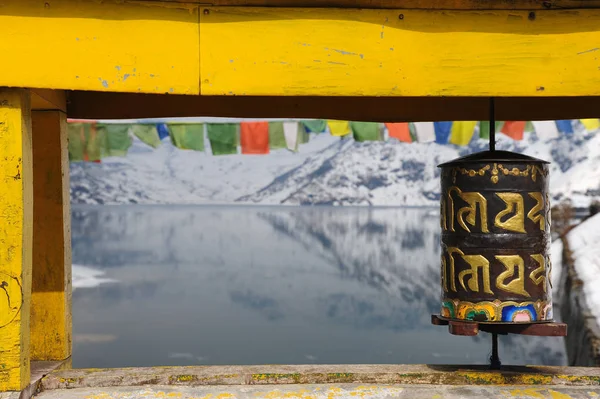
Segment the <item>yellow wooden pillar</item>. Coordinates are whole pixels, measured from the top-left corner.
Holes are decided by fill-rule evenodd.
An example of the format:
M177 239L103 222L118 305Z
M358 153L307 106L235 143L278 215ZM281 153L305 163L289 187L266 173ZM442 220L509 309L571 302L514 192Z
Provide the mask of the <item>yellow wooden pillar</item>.
M31 115L29 91L22 89L2 89L0 91L0 391L21 390L29 383L30 375L29 346L29 318L32 266L32 218L33 204L32 179Z
M33 244L33 271L31 317L31 360L64 360L71 356L71 334L72 330L71 307L71 243L69 191L69 174L66 114L60 110L34 110L32 114L34 203L33 208L34 221Z

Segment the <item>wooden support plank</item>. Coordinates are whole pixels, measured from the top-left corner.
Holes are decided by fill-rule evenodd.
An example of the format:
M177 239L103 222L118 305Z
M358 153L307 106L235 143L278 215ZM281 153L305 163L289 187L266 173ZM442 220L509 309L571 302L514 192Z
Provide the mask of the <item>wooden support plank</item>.
M88 92L77 91L69 93L68 117L78 119L122 119L207 116L220 117L273 118L313 118L387 122L422 121L487 120L489 116L489 98L455 97L316 97L312 96L292 97L240 96L194 96ZM592 118L600 118L600 97L513 97L495 99L497 120L542 120Z
M554 11L451 11L244 7L205 7L200 15L201 95L322 96L571 96L600 95L599 51L600 33L600 10Z
M0 89L0 207L1 211L0 216L0 391L20 390L28 385L30 377L29 338L29 324L32 265L32 215L33 207L31 127L30 94L24 89Z
M31 95L31 106L32 110L58 110L66 112L66 92L63 90L35 89L30 89Z
M0 63L0 86L27 87L55 89L72 89L129 92L199 94L199 61L198 8L193 5L156 2L110 1L26 0L6 0L0 6L0 22L3 38L0 42L0 53L7 59L16 61Z
M72 341L71 292L71 245L68 146L66 123L66 115L60 111L32 111L34 201L33 266L32 300L31 305L31 359L36 360L64 360L71 356Z

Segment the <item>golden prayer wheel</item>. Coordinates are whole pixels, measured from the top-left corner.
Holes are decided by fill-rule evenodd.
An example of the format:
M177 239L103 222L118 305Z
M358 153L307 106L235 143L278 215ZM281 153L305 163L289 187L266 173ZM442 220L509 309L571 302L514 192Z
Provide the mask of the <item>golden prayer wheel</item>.
M441 169L441 272L442 298L441 317L450 320L468 320L483 323L531 323L552 321L551 264L549 254L550 232L550 207L548 189L548 162L519 154L502 151L486 151L461 158L439 165Z

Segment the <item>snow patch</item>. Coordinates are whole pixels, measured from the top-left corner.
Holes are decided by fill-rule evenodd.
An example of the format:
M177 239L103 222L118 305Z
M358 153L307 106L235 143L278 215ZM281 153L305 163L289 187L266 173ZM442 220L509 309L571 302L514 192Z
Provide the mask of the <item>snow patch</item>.
M567 237L574 262L574 266L578 276L583 284L583 290L589 310L600 325L600 218L600 213L583 222L568 233Z
M117 281L109 278L104 278L105 272L88 266L72 264L72 288L74 292L76 288L91 288L96 287L102 284L109 283L114 283Z

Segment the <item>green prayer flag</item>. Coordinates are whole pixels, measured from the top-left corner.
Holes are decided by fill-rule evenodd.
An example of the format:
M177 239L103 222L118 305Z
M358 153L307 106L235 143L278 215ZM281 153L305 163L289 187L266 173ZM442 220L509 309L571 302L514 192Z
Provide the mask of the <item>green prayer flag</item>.
M368 141L381 141L381 131L378 123L372 122L351 122L350 124L353 134L355 141L361 142Z
M287 148L284 132L283 122L269 122L269 145L270 149L278 149Z
M299 124L298 129L298 144L304 144L309 142L310 138L309 132L306 127L302 124ZM324 120L325 124L326 126L326 120L325 122Z
M489 130L490 122L488 121L480 121L479 124L479 137L482 139L489 139L490 129ZM495 130L496 132L500 132L500 130L505 122L500 121L496 121L495 124Z
M418 142L418 137L416 133L416 128L414 124L415 123L410 122L409 125L409 133L411 138L411 142Z
M325 120L305 120L307 121L302 121L301 125L309 132L318 133L322 133L326 131L327 127L327 121Z
M89 152L91 161L97 159L91 159L91 154L96 152L96 146L99 146L100 158L107 156L126 156L128 150L132 143L132 141L129 135L129 129L130 125L124 124L98 124L96 127L96 135L95 139L96 143L92 142L93 138L91 136L90 140L93 150Z
M140 140L144 143L154 148L158 148L161 142L155 124L136 124L131 127L133 134Z
M527 132L534 132L535 130L533 123L531 121L527 121L525 127L524 131Z
M224 123L222 124L207 124L207 131L211 146L213 155L220 155L237 154L238 137L238 128L237 124L229 123Z
M204 151L204 128L203 124L169 124L170 137L173 143L177 148L198 151Z
M85 129L89 130L89 124L75 123L70 123L67 125L68 139L68 152L70 161L84 161L85 137Z

